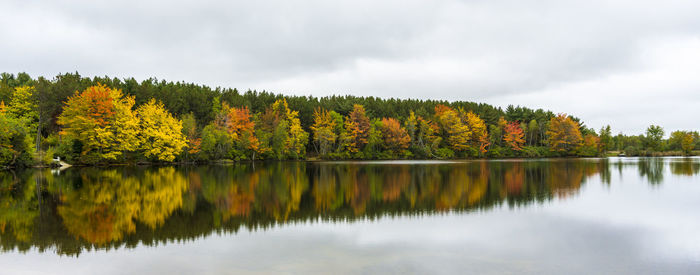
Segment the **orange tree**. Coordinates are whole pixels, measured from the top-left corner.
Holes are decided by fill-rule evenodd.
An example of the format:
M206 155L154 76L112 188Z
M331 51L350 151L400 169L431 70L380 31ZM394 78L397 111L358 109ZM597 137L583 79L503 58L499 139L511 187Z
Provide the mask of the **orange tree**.
M512 122L505 125L505 133L503 137L503 141L513 150L517 151L521 151L523 146L525 142L523 131L518 122Z
M139 131L139 121L132 110L134 103L134 97L124 96L120 90L110 88L101 84L86 88L82 93L77 91L73 96L69 97L57 122L62 128L60 134L69 143L73 153L79 154L75 160L85 163L97 163L103 161L114 161L125 152L134 151L140 146Z
M582 135L580 131L579 126L573 119L565 114L558 114L557 116L550 118L549 127L546 132L548 144L551 150L566 154L572 154L582 145L583 141Z

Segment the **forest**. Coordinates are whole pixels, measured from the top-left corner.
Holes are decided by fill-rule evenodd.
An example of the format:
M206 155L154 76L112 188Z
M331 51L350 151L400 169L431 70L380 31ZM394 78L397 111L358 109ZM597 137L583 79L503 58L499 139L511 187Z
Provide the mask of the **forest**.
M666 139L663 127L652 125L641 135L613 135L610 125L597 131L586 126L580 119L566 114L512 105L504 109L486 104L464 101L425 100L346 96L288 96L262 91L240 91L229 88L214 88L185 82L170 82L153 78L138 82L134 78L84 77L77 73L58 74L54 79L34 78L25 73L0 73L0 166L5 168L49 165L56 156L73 165L96 165L179 162L185 163L228 161L278 160L462 159L467 158L552 157L591 157L623 154L630 156L693 155L700 141L698 131L673 131Z

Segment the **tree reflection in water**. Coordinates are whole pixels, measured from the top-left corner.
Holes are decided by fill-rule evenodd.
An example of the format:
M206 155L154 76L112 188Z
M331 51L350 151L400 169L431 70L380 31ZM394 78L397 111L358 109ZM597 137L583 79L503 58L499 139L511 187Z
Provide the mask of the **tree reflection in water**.
M611 184L611 167L621 174L625 168L637 169L640 176L653 185L663 182L665 167L669 167L672 174L680 176L693 176L700 172L700 162L692 158L665 159L642 158L633 160L577 159L527 161L499 161L379 163L369 162L311 163L303 162L245 163L225 166L139 167L100 168L72 168L55 175L48 170L9 171L0 173L0 245L3 250L18 249L22 252L34 247L40 251L53 250L60 254L75 255L86 249L109 249L192 239L220 232L236 232L242 227L255 230L289 222L322 220L341 221L378 218L384 216L421 214L448 211L484 211L504 204L513 207L548 201L554 198L564 199L577 194L586 181L597 176L603 184Z

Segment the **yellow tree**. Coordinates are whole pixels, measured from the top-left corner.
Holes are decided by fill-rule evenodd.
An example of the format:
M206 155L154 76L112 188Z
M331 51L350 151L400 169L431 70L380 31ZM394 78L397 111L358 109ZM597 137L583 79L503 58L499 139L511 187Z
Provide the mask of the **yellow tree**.
M334 130L336 126L336 121L331 117L330 112L320 108L315 109L313 114L314 120L314 124L310 127L313 132L314 138L314 142L317 147L318 153L322 156L326 155L332 147L336 140L337 136Z
M4 102L0 102L0 166L23 166L31 163L34 149L27 125L25 120L16 117L8 112Z
M9 105L7 109L8 113L18 118L25 119L27 124L34 124L38 122L38 111L37 113L38 106L35 99L34 100L35 88L32 86L23 86L15 88L15 89L12 95L12 98Z
M525 142L523 130L517 122L513 122L505 124L505 133L503 137L503 140L512 150L521 151L523 146Z
M579 148L580 150L581 155L588 156L595 156L599 155L599 151L600 147L599 145L600 139L599 137L593 134L588 134L583 137L583 145Z
M154 158L160 161L173 161L186 145L186 139L182 131L182 121L175 118L167 111L161 102L157 102L152 98L149 102L139 107L136 112L140 122L140 131L139 136L141 140L141 150L146 157L150 158Z
M306 144L308 143L309 135L308 133L304 131L301 125L300 120L298 117L298 112L294 110L294 114L290 121L289 131L290 133L286 142L288 150L292 153L292 157L296 158L300 158L305 156L306 150Z
M453 110L453 109L443 105L437 105L435 108L435 119L439 126L444 139L451 148L456 151L464 151L470 148L470 141L472 134L470 127L464 123L462 121L457 111Z
M58 118L57 122L62 128L60 134L67 139L79 142L81 148L80 161L87 163L94 163L104 160L115 160L125 152L136 150L139 146L138 133L140 129L138 119L133 112L134 98L122 94L121 90L109 88L101 84L89 87L82 92L76 91L75 95L68 98L63 109L63 113Z
M565 114L558 114L557 116L550 118L549 127L546 133L548 137L548 143L551 150L566 153L570 153L572 152L582 145L583 140L578 123Z
M273 103L272 109L288 124L287 135L285 142L285 154L294 158L299 158L305 156L305 147L308 142L309 134L305 132L301 126L300 120L298 117L298 111L292 111L288 106L286 99L281 99Z
M690 155L695 146L695 139L694 135L690 132L684 132L684 133L681 140L681 148L683 152L684 155Z
M470 137L470 143L475 147L479 147L479 153L482 154L487 151L487 147L490 143L488 138L488 134L486 125L484 121L477 115L470 111L464 116L465 123L468 127L471 134ZM460 109L460 113L464 113L464 111Z

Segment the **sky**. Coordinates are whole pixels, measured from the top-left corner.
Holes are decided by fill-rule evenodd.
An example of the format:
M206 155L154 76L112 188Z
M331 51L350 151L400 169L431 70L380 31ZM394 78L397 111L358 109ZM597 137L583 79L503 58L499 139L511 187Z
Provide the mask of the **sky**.
M662 125L667 132L683 129L700 130L697 120L700 112L700 1L601 1L435 0L272 1L64 1L0 0L0 71L53 78L56 74L76 71L85 76L135 77L138 81L152 77L171 81L184 81L213 86L263 90L291 95L346 95L473 101L505 107L511 104L546 109L579 117L590 127L597 129L610 124L614 133L641 134L649 124Z

